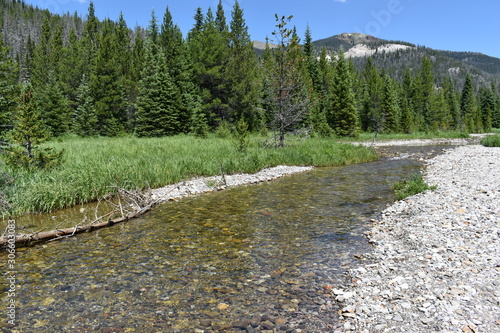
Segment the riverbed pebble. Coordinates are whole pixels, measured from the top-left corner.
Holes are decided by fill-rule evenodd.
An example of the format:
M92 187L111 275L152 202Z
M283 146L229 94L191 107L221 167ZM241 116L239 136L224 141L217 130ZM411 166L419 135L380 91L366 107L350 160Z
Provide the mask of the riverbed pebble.
M436 190L419 194L395 203L384 211L381 217L366 234L370 242L375 245L372 253L364 255L365 264L361 267L348 271L353 284L345 290L334 289L332 293L336 300L342 304L343 323L337 331L376 332L500 332L500 148L488 148L472 144L451 150L426 162L425 179L428 184L437 186Z

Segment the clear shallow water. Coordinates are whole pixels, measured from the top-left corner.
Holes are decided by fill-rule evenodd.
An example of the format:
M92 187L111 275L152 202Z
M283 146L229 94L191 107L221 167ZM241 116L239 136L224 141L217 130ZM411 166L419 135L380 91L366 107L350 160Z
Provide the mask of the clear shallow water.
M308 331L326 331L337 323L336 304L324 290L344 285L344 270L356 264L358 255L370 249L362 234L369 226L369 222L393 199L389 185L417 171L422 164L412 159L385 160L337 168L323 168L258 185L247 186L164 204L139 219L66 240L18 250L17 257L19 292L17 296L17 326L13 331L30 332L191 332L195 330L237 332L239 322L256 324L267 320L284 329L302 328ZM6 290L2 290L2 304L6 304ZM6 254L2 252L0 258L3 266L6 261Z

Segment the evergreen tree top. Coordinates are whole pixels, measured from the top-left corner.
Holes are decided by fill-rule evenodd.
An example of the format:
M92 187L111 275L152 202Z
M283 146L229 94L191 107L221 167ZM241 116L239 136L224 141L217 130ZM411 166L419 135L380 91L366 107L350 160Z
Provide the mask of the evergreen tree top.
M215 22L217 27L220 32L224 32L228 30L226 19L222 2L222 0L219 0L218 7L217 5L216 17Z
M154 10L153 8L151 15L151 17L147 31L147 36L156 44L158 40L159 31L158 26L158 21Z

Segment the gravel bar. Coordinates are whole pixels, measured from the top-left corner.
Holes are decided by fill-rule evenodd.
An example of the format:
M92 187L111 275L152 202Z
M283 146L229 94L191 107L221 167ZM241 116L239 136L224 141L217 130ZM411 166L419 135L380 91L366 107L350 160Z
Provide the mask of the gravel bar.
M226 175L207 177L200 177L170 185L160 188L151 190L152 199L159 202L168 201L205 193L222 190L226 188L250 184L254 184L269 181L289 175L302 172L308 171L313 169L313 167L299 166L287 166L282 165L265 169L253 174L244 174Z
M353 284L345 288L332 291L341 306L342 322L336 332L500 332L500 148L488 148L476 145L471 145L449 150L444 154L427 161L425 179L430 185L437 185L437 189L416 195L395 203L384 211L381 217L366 235L374 247L373 251L365 255L361 266L348 272Z

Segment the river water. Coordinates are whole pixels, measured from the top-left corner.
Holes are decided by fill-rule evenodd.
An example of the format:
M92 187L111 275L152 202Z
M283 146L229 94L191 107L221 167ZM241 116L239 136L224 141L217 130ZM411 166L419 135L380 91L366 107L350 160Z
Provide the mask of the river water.
M247 327L249 332L274 328L278 331L327 332L337 325L337 304L331 296L331 288L342 288L347 282L343 272L357 263L370 248L362 234L393 198L389 185L418 171L423 163L411 157L418 151L419 157L437 149L419 147L391 153L405 158L384 158L379 161L343 167L323 168L258 185L246 186L163 204L144 216L119 225L65 240L31 247L18 249L16 261L16 327L7 329L18 332L241 332ZM4 322L8 288L3 288L1 296L1 315ZM0 257L4 271L7 262L6 253L2 252Z

